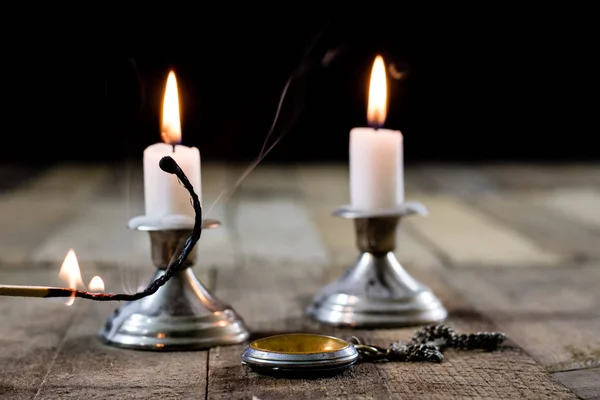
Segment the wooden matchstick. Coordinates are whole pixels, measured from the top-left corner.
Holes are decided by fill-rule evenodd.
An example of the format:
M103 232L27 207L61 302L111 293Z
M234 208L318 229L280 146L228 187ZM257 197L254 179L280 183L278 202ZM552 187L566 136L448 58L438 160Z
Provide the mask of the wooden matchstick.
M72 297L75 289L54 287L36 286L3 285L0 285L0 296L30 297L44 298L61 297Z

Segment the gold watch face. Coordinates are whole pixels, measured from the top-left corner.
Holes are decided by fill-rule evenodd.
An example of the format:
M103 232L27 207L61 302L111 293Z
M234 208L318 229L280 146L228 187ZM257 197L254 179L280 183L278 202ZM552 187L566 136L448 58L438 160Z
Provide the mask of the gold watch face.
M341 350L351 344L339 338L313 334L301 334L288 334L278 335L256 340L250 344L253 349L268 352L273 352L291 354L312 354L333 352Z
M260 371L281 372L299 372L303 373L314 372L332 372L341 370L354 364L357 360L359 355L353 344L341 339L324 335L300 333L292 333L268 337L256 340L249 344L242 354L242 363Z

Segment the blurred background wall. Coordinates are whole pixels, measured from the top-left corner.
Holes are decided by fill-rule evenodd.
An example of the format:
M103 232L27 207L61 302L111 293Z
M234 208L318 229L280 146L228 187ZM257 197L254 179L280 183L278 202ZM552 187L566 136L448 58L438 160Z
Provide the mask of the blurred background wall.
M350 15L321 15L310 8L298 11L291 6L289 10L227 13L221 10L193 13L193 22L173 18L145 23L143 16L117 23L88 14L87 19L60 14L34 20L22 16L17 31L5 28L3 61L3 161L34 163L61 161L114 161L141 157L144 147L160 140L159 125L163 89L169 68L174 68L178 78L182 111L183 144L200 148L203 159L244 161L256 158L272 121L285 82L295 70L298 77L291 85L274 135L287 134L264 162L347 161L348 133L352 127L366 125L366 103L370 68L377 52L400 73L401 79L389 78L389 111L385 127L402 130L405 138L405 161L564 161L597 159L598 150L589 144L597 130L592 79L595 70L592 29L585 11L568 13L556 8L435 10L413 14L399 6L372 11L365 9ZM192 11L178 11L181 18Z

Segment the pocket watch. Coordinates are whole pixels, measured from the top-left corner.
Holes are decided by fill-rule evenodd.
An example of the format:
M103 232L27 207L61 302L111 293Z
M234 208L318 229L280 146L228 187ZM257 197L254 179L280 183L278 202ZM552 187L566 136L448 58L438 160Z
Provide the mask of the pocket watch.
M338 373L360 361L376 361L380 360L412 362L421 361L438 363L444 361L443 351L448 348L463 350L477 350L494 351L507 339L506 334L494 332L480 332L468 334L458 334L447 325L430 325L420 329L407 341L396 341L385 347L367 344L360 337L352 336L346 340L336 337L310 333L289 333L271 336L255 340L246 347L241 355L242 364L259 373L281 375L297 374L304 375L316 374L321 375Z

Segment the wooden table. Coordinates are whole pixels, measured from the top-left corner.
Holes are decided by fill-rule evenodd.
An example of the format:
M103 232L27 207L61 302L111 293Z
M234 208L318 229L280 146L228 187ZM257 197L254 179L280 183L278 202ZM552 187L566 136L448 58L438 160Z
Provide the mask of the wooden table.
M447 323L459 331L499 330L510 336L505 350L494 352L447 352L444 363L361 363L336 378L313 380L277 379L254 374L239 363L243 344L202 351L165 353L125 350L101 344L95 334L118 303L98 303L79 299L69 308L62 301L45 299L0 298L0 398L5 399L253 399L322 399L553 398L600 398L600 166L594 165L532 166L525 165L467 166L424 165L408 168L405 185L408 199L423 202L431 211L428 217L410 217L402 222L396 255L409 272L434 290L451 313ZM395 340L407 339L416 328L355 331L320 326L305 317L304 308L316 291L351 265L357 255L351 221L331 216L332 209L349 201L346 165L309 165L277 166L265 164L254 170L231 197L225 196L209 213L225 223L222 228L206 232L198 246L199 260L194 270L219 298L235 306L256 336L288 332L317 332L345 337L355 333L383 346ZM8 165L0 168L0 284L59 284L56 272L70 247L76 251L85 281L98 274L104 278L110 291L134 290L147 282L152 272L147 235L126 229L127 220L143 211L141 170L135 162L116 165L60 165L44 169ZM209 208L223 188L231 187L245 167L205 163L203 167L204 208Z

